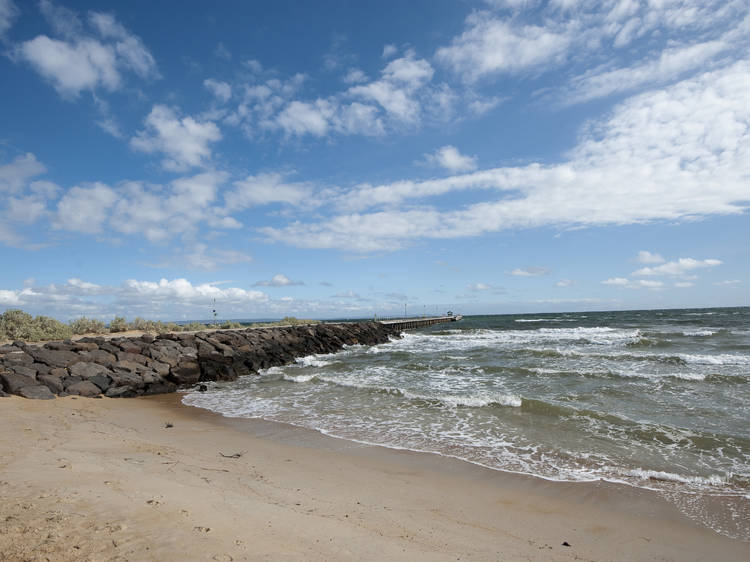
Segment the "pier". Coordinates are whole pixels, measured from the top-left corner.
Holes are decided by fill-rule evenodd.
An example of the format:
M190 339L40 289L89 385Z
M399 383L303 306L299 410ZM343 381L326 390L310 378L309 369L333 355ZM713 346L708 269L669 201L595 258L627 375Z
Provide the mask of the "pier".
M379 323L393 327L398 330L406 330L419 328L441 323L454 322L461 320L462 316L460 315L450 316L424 317L418 318L407 318L385 319L379 320Z

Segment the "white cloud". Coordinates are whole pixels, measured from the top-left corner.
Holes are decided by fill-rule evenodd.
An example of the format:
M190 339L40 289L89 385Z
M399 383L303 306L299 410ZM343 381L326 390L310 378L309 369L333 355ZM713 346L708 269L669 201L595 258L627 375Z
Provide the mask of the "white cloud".
M90 23L101 39L85 32L76 14L66 8L56 6L49 2L41 2L41 9L55 31L64 37L59 39L41 35L17 45L12 52L13 59L27 62L53 86L65 98L76 98L81 91L101 88L110 91L118 90L122 83L122 70L131 71L143 78L158 77L158 71L153 57L138 37L128 32L112 15L94 12L90 13Z
M343 81L348 84L354 84L368 81L368 77L361 69L355 68L351 68L343 78Z
M226 82L220 81L210 78L203 81L203 86L207 89L219 100L226 103L232 96L232 90L231 85Z
M7 164L0 166L0 192L7 194L17 193L27 186L30 179L46 172L45 166L36 159L35 155L31 153L17 156L13 161Z
M174 109L157 103L145 120L146 128L132 138L130 144L134 149L148 153L159 152L164 152L168 156L161 162L164 168L171 171L182 171L192 167L205 165L211 158L211 144L219 141L222 137L221 133L216 124L210 121L200 122L189 116L180 117Z
M605 71L595 70L573 80L569 91L564 98L567 104L579 103L621 92L633 90L650 83L665 83L688 71L701 68L710 60L731 46L723 41L708 41L703 43L682 47L667 49L660 53L658 58L640 63L634 66Z
M694 286L694 282L683 281L681 282L675 282L674 285L677 288L688 288Z
M451 145L447 145L440 148L433 154L429 154L425 155L427 162L440 166L450 171L455 172L469 171L476 169L476 157L468 156L461 154L457 148Z
M216 205L219 186L225 182L228 177L227 173L211 171L175 179L166 190L163 186L149 186L139 182L127 182L119 186L118 190L120 197L113 207L110 224L113 229L124 234L141 235L152 241L160 241L175 235L195 232L201 223L213 228L237 228L239 224ZM211 257L212 261L216 262L216 257Z
M327 101L322 99L318 99L313 103L294 101L289 104L278 116L276 121L281 128L288 134L294 134L298 135L311 134L315 136L323 136L328 132L330 125L330 120L333 116L334 110L333 106Z
M660 281L646 280L630 280L626 278L621 278L612 278L602 281L602 284L622 287L630 289L642 289L642 288L654 290L662 289L664 287L664 283Z
M515 276L528 277L534 277L547 275L550 273L550 269L542 267L534 266L523 268L517 268L510 271L509 275Z
M334 295L333 296L334 298L355 299L359 299L361 298L359 294L358 294L353 291L349 290L347 291L341 292Z
M636 259L639 263L650 264L659 263L663 263L665 260L661 255L656 253L652 253L648 251L643 250L638 252Z
M617 105L607 120L586 128L577 147L570 152L567 161L551 165L535 163L520 167L493 168L436 180L418 181L406 180L375 186L364 183L343 192L336 199L337 208L347 211L361 211L373 207L386 207L390 210L335 216L317 224L296 223L285 228L267 228L262 231L271 239L305 247L333 247L357 251L392 250L419 238L454 238L472 236L505 229L547 226L573 226L620 225L662 220L679 220L711 215L740 214L748 206L747 178L750 174L750 83L750 63L743 62L637 96ZM425 204L424 200L444 193L468 190L490 190L498 195L459 209L438 210ZM394 206L408 199L422 199L420 209L391 210Z
M667 262L655 267L645 267L633 272L633 276L659 276L663 275L678 276L683 275L690 271L697 269L714 267L722 264L722 260L714 259L697 260L692 258L681 258L676 261Z
M382 58L386 59L390 58L396 54L398 50L396 46L392 44L386 44L383 49L382 54Z
M7 32L12 26L15 19L19 16L19 11L12 0L0 0L0 39L2 39Z
M111 40L118 58L118 63L133 71L142 78L146 78L150 76L158 77L156 62L151 54L143 44L140 38L128 32L111 14L95 12L90 12L89 18L92 25L105 40Z
M53 226L58 229L78 232L88 234L95 234L101 232L103 223L107 218L109 209L116 203L117 195L113 189L103 183L95 183L88 187L73 187L62 197L57 206L57 216Z
M476 284L471 284L467 285L467 289L470 291L475 292L486 291L492 289L492 285L487 284L483 283L474 283Z
M116 66L115 52L109 47L94 40L85 40L75 43L57 40L42 35L18 45L15 52L18 57L28 62L43 76L50 81L60 94L67 97L77 96L81 90L91 90L101 87L111 91L119 88L121 78Z
M718 282L717 282L712 283L717 286L727 286L736 285L742 283L742 281L738 279L734 279L732 280L726 280Z
M466 20L467 29L458 37L454 38L450 46L439 48L436 53L436 59L445 64L470 83L488 75L500 73L513 73L562 60L571 44L572 38L568 31L556 31L551 28L529 25L515 27L512 23L491 17L486 12L474 12Z
M275 173L262 173L249 176L243 180L234 182L234 189L225 193L224 197L226 209L230 212L234 212L255 206L276 203L284 203L294 205L304 205L308 207L316 206L312 196L313 190L310 184L299 182L286 182L283 174Z
M294 281L282 274L275 274L271 280L265 280L256 282L253 286L283 287L299 285L304 285L304 283L300 281Z
M557 287L564 288L572 285L576 283L572 280L568 279L562 279L555 283L556 288Z

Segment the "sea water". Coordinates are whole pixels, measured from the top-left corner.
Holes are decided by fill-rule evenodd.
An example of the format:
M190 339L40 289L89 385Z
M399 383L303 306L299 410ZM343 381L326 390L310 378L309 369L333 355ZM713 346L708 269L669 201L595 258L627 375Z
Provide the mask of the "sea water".
M405 333L403 338L373 347L352 346L337 354L308 356L286 367L275 367L231 383L211 383L207 392L186 394L183 402L234 417L259 418L297 425L340 438L455 457L491 468L566 481L608 480L654 489L678 505L690 517L728 536L750 539L750 308L478 316Z

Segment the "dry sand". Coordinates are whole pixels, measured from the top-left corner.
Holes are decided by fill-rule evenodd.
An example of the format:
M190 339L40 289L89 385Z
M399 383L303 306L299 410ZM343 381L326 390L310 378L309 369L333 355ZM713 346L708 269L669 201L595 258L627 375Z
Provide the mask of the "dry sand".
M228 419L180 404L178 395L133 399L91 399L68 397L43 402L0 397L0 560L10 560L599 560L750 560L750 543L728 539L691 522L667 503L647 491L605 483L573 484L551 482L493 471L441 457L361 445L278 424Z

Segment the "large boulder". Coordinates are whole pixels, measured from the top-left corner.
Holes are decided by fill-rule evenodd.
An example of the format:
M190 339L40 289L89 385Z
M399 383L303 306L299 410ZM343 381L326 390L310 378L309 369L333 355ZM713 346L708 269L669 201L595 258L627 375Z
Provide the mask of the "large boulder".
M35 385L33 386L27 386L19 389L18 394L23 397L29 399L51 399L55 398L50 389L45 386L41 385Z
M0 374L0 380L5 391L11 394L19 394L20 389L24 388L24 387L37 385L37 382L34 378L19 374L4 372Z
M68 369L71 375L80 377L83 379L89 379L98 375L108 375L110 371L105 367L95 363L83 362L79 362L70 366Z
M199 363L193 360L187 360L181 362L178 366L172 368L170 374L167 378L172 382L179 385L197 383L200 379L201 375L201 371Z
M80 361L80 356L72 351L47 349L43 348L36 348L32 346L28 346L27 349L28 353L39 363L43 363L51 367L68 367L71 365Z
M82 396L86 397L90 397L99 396L101 393L101 389L93 383L87 380L76 383L70 386L66 389L69 394L73 394Z
M96 349L94 350L81 352L79 355L81 357L81 361L86 361L99 364L101 365L110 366L117 361L117 357L113 354L101 349Z
M37 377L38 382L49 388L52 393L58 394L64 390L64 386L60 377L50 374L42 374Z
M36 379L37 373L37 369L32 366L34 364L14 364L7 367L16 374L26 376L32 379Z

